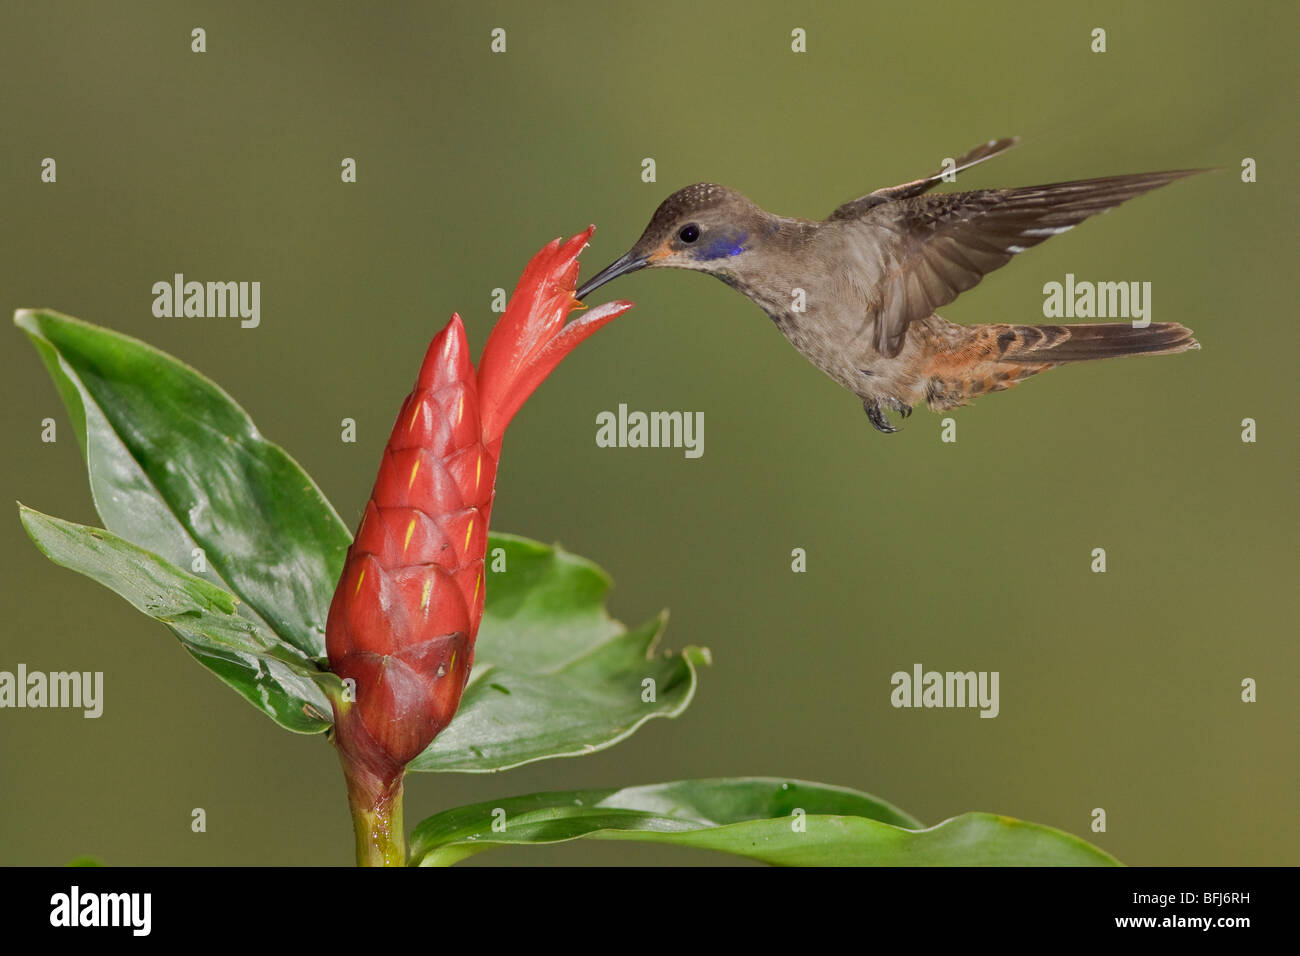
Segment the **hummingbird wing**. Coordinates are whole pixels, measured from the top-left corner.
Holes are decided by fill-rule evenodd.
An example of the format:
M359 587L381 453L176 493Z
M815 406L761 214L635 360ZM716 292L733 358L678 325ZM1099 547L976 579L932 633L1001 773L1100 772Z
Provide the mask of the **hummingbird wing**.
M1027 187L911 197L879 203L857 221L870 229L869 277L878 301L874 316L873 347L890 358L900 353L909 323L928 316L980 282L986 274L1006 264L1016 254L1068 230L1090 216L1110 209L1129 199L1202 170L1177 170Z
M950 170L941 168L923 178L893 186L883 187L857 199L845 203L838 207L830 214L829 219L850 219L857 218L873 207L887 201L908 198L924 193L942 182L945 174L954 175L1003 153L1019 144L1019 136L988 141L974 148L955 161L955 166Z

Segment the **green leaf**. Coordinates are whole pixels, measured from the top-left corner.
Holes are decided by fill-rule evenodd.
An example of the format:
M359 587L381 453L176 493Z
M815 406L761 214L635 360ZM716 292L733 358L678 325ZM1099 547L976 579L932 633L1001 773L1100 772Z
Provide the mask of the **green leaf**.
M30 336L67 406L87 461L95 507L109 530L179 566L190 566L194 547L203 548L208 569L201 576L241 598L240 614L312 657L323 656L325 618L351 535L316 485L281 448L263 439L245 412L213 382L180 361L137 340L52 311L21 310L14 322Z
M497 534L490 541L488 567L504 565L505 570L487 573L487 607L478 637L473 672L455 720L408 768L412 770L478 772L501 770L542 759L595 752L626 738L652 717L676 717L688 706L697 685L697 668L709 661L707 650L688 646L680 655L654 653L666 622L665 614L630 632L608 615L603 603L611 581L599 567L562 549L515 536ZM646 701L649 681L653 681L653 701Z
M330 705L321 686L341 688L341 682L331 673L320 671L301 651L272 634L265 627L237 614L238 597L103 529L92 528L58 519L20 505L20 518L33 541L54 563L80 572L119 594L139 611L167 625L191 653L252 704L287 729L303 733L318 733L330 727Z
M109 531L144 549L142 559L190 567L193 548L203 547L208 569L200 577L237 601L234 611L259 639L291 645L308 658L323 658L325 619L351 535L309 476L281 449L262 438L245 412L220 388L187 365L137 340L51 311L18 311L15 322L32 340L70 412L86 457L95 504ZM698 668L708 653L691 647L677 656L653 654L663 618L629 632L608 616L602 603L611 583L599 568L562 550L511 535L490 536L486 611L478 637L474 671L457 718L411 769L486 772L555 756L569 756L600 750L628 736L648 719L680 714L694 694ZM187 641L186 647L205 666L268 714L300 713L302 702L319 703L310 690L284 687L289 697L251 698L248 683L260 672L246 659ZM118 589L85 565L87 554L68 565ZM644 680L654 679L655 701L642 702ZM300 729L323 729L329 725L311 721ZM194 576L172 568L187 581Z
M778 778L737 778L684 781L631 788L532 794L450 810L421 821L412 835L410 861L413 865L449 865L478 852L506 845L547 844L582 838L643 841L714 850L779 865L1118 865L1112 856L1063 831L988 813L967 813L927 829L901 811L866 794L844 788ZM492 828L497 820L505 824L501 833Z

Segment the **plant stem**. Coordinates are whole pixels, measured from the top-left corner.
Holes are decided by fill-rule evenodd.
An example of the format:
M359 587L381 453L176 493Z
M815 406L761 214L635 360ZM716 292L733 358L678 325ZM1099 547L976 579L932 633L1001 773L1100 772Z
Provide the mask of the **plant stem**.
M339 753L347 785L349 802L355 833L357 866L405 866L406 852L403 823L403 770L399 769L392 773L378 773L352 761L341 748Z
M403 789L404 765L389 758L370 736L354 703L337 694L330 694L335 720L330 736L339 756L347 787L349 804L355 832L357 866L405 866L406 850L403 822Z

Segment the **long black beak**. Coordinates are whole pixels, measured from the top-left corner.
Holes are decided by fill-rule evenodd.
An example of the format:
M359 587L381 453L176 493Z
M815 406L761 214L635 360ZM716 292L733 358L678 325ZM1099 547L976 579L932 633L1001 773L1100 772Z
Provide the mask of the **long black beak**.
M581 300L600 287L619 276L636 271L647 265L647 258L630 251L597 273L581 286L576 293L576 299Z

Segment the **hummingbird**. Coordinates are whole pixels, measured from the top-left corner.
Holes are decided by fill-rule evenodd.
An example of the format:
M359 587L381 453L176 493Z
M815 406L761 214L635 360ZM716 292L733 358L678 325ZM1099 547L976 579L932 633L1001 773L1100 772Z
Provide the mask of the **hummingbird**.
M944 320L934 313L1022 252L1136 196L1204 170L1192 169L1114 176L1036 186L925 194L954 175L1005 152L1020 141L1013 137L986 142L929 176L874 191L837 207L824 221L775 216L732 188L702 182L674 192L657 208L644 232L628 252L590 278L575 294L581 300L615 278L645 268L680 268L710 273L760 306L799 353L860 399L871 424L882 433L896 432L885 410L907 417L922 400L934 411L946 411L1060 365L1126 355L1175 353L1201 348L1189 329L1174 322L1053 325L985 324L965 326Z

